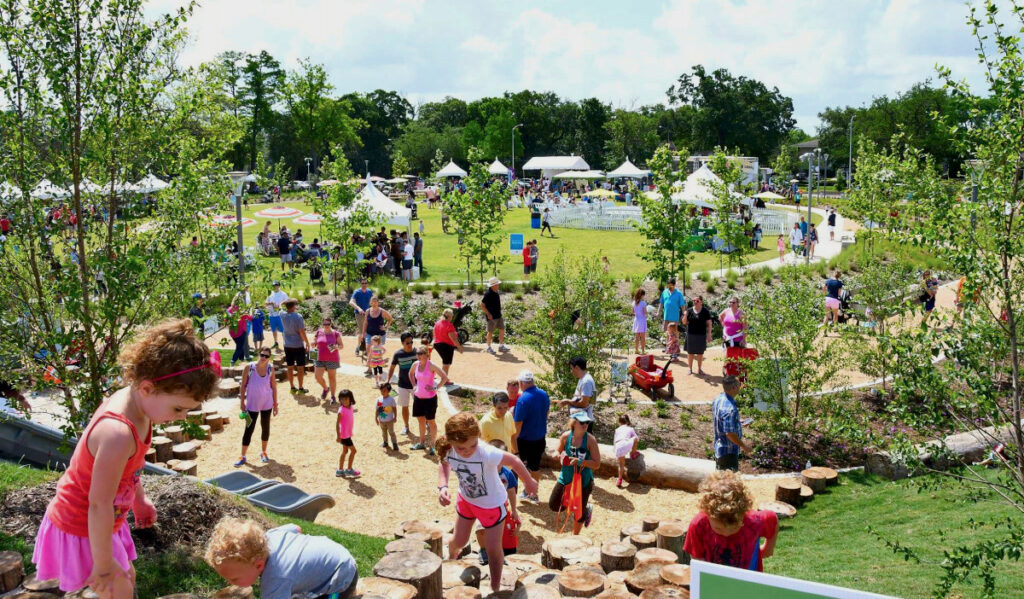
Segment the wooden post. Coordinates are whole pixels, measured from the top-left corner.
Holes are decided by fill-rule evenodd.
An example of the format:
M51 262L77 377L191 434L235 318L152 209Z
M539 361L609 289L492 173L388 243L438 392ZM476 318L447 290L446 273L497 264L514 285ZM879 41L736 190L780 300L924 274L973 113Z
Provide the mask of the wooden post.
M200 439L207 440L211 438L211 434L212 428L210 425L206 425L204 424L199 427L202 432Z
M636 566L648 563L662 563L660 564L676 563L678 556L674 553L665 549L655 548L646 548L638 551L636 555Z
M145 461L149 463L156 463L156 449L150 447L146 452L145 457Z
M635 565L635 558L637 551L636 547L629 542L625 542L621 541L609 541L602 544L601 549L601 566L607 572L622 570L628 571L633 569Z
M426 544L416 539L403 538L389 542L385 547L386 554L408 551L416 551L428 549L427 548Z
M482 595L480 590L477 588L466 586L456 586L444 591L444 599L481 599Z
M685 564L689 563L689 556L683 548L686 534L686 529L679 524L664 522L656 529L656 547L673 552L677 557L677 562Z
M177 444L172 447L172 453L175 459L182 460L194 460L197 456L197 451L200 444L195 441L188 441L186 442Z
M172 449L173 443L170 438L163 436L154 436L151 441L151 447L156 450L156 462L165 462L173 457Z
M801 501L800 494L801 482L794 479L786 479L777 483L775 496L776 500L789 504L795 507L799 506Z
M557 577L559 590L564 597L593 597L604 590L605 578L603 574L599 574L589 569L577 569L579 570L566 571Z
M399 524L394 533L396 539L405 538L414 538L422 541L428 544L429 549L439 557L443 557L442 553L443 535L442 530L432 524L416 520L409 520Z
M416 599L416 588L411 585L398 581L385 578L371 577L358 579L356 592L358 596L365 599L371 597L379 597L391 599Z
M645 516L642 521L642 532L651 532L657 529L661 521L660 517L650 516Z
M563 596L557 588L547 585L532 584L521 586L516 588L511 595L512 599L559 599Z
M624 540L629 538L634 534L638 533L643 532L642 524L630 524L622 527L620 531L620 540Z
M5 593L16 589L21 583L24 578L24 572L21 554L14 551L4 551L0 553L0 593Z
M812 468L801 471L801 480L803 484L811 488L816 493L824 492L827 484L826 475L819 470Z
M170 439L174 444L179 444L185 442L185 436L183 428L177 425L164 427L163 436Z
M555 538L545 541L543 545L541 563L547 568L561 570L572 563L578 563L578 558L584 551L592 547L592 543L588 539L576 536Z
M174 471L184 475L193 476L197 476L197 462L190 460L182 460L175 464L172 468Z
M661 585L646 590L640 594L640 599L690 599L690 594L689 590L680 587L669 585Z
M642 532L632 535L630 538L630 542L639 550L655 547L656 545L657 538L655 534L650 532Z
M205 422L212 432L219 432L223 430L223 420L220 414L210 414L205 417Z
M481 573L480 568L465 561L455 560L457 561L446 561L442 562L442 587L446 590L453 587L460 586L480 587Z
M666 564L655 562L651 562L644 564L638 565L627 577L625 581L626 586L629 591L635 594L639 594L648 589L656 587L662 584L660 573L661 568Z
M442 561L437 555L429 551L422 551L395 553L386 556L374 566L373 572L376 576L404 582L416 588L417 592L417 599L443 599L442 572Z
M688 588L690 584L690 566L681 564L669 564L662 566L660 571L660 575L664 584Z

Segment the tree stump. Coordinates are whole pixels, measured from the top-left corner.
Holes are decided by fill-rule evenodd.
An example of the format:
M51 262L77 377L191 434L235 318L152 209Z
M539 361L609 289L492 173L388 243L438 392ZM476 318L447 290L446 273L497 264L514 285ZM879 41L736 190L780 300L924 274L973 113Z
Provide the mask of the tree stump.
M55 599L58 595L47 593L33 591L29 591L19 587L14 590L2 595L3 599ZM63 593L58 596L63 597Z
M624 540L627 539L633 535L638 533L643 532L642 524L632 524L624 526L620 529L620 540Z
M171 459L166 462L166 467L169 469L173 470L173 467L177 464L181 462L182 460L175 459Z
M624 592L628 592L625 585L625 580L631 571L615 571L607 574L605 584L606 590L619 590Z
M513 569L507 568L503 568L499 585L499 591L504 592L504 597L510 597L511 591L515 589L518 584L518 575ZM490 582L489 569L485 568L482 573L480 587L485 597L496 597L495 593L490 592Z
M536 571L543 570L538 554L528 555L523 555L515 554L505 558L505 568L515 571L517 580L526 575ZM536 556L536 560L532 559Z
M385 547L386 554L408 551L413 551L426 550L427 548L426 544L416 539L402 538L389 542Z
M192 460L182 460L175 464L172 468L175 472L189 476L197 476L197 463Z
M636 555L636 566L649 563L659 563L663 564L676 563L678 558L674 552L665 549L655 548L650 548L639 550Z
M156 450L151 447L145 452L145 461L149 463L156 463Z
M546 585L533 584L521 586L515 589L511 595L512 599L559 599L563 596L556 587Z
M170 438L163 436L154 436L151 441L151 448L156 449L156 462L165 462L173 457L172 449L173 443Z
M661 518L653 516L645 516L642 521L641 528L642 526L642 532L652 532L656 530L661 522Z
M24 572L21 554L14 551L4 551L0 553L0 593L4 593L16 589L21 583L24 578Z
M356 592L357 596L366 599L379 597L391 599L415 599L417 591L414 586L398 581L386 578L370 577L358 579Z
M609 589L597 595L595 599L637 599L637 596L631 593L624 587L620 589Z
M195 410L187 412L186 418L187 422L197 425L202 424L204 417L202 410Z
M99 596L97 594L87 587L79 590L65 595L65 599L99 599Z
M481 591L477 588L466 586L456 586L444 591L444 599L481 599Z
M253 599L254 593L251 587L247 587L229 586L219 591L214 595L214 599Z
M442 564L442 589L448 589L458 586L480 587L481 573L480 568L464 561L457 560L455 561L444 561Z
M175 459L182 460L194 460L197 456L197 451L199 447L199 443L195 441L189 441L177 444L172 447L172 453Z
M441 519L436 519L425 522L428 524L440 530L444 534L452 534L454 531L454 521Z
M761 510L772 511L780 518L791 518L795 516L797 511L792 505L784 502L774 501L764 502L758 504L757 509Z
M499 591L490 593L483 595L482 599L511 599L514 589L500 589Z
M407 538L413 538L427 543L429 550L442 558L443 533L441 529L429 523L416 520L409 520L399 524L394 533L396 539Z
M184 430L181 426L175 425L165 427L163 431L163 436L170 439L173 444L179 444L185 442L186 438L185 437Z
M690 584L690 566L681 564L669 564L662 566L659 573L664 584L682 587L689 588Z
M561 572L556 570L535 570L519 577L516 585L517 587L529 585L543 585L558 588L558 583L557 579Z
M564 572L583 570L591 571L605 577L605 572L599 564L593 564L581 563L567 566L563 571Z
M622 570L627 571L632 570L635 565L635 558L637 551L636 547L629 542L625 542L621 541L609 541L602 544L601 549L601 566L607 572Z
M635 533L630 538L630 542L639 550L656 547L657 538L655 533L647 532Z
M550 569L561 570L573 563L579 563L579 559L582 553L593 546L588 539L576 536L549 539L544 542L542 550L542 565Z
M177 593L176 594L166 595L158 599L202 599L198 596L190 593Z
M628 590L635 594L639 594L646 590L659 586L663 584L660 574L660 570L666 564L658 562L649 562L637 566L626 578L625 583Z
M63 596L64 592L59 589L59 582L57 579L43 580L41 581L37 579L35 573L24 579L21 584L24 590L39 593L46 593L54 595L59 595Z
M776 500L789 504L795 507L800 506L800 494L801 482L794 479L786 479L777 483L775 496Z
M832 468L824 467L813 467L809 469L822 475L826 481L826 486L834 486L838 484L838 472Z
M204 424L199 426L200 431L201 429L200 439L207 440L211 438L212 428L208 425Z
M668 522L663 522L656 531L656 547L670 551L674 553L679 563L689 563L689 556L683 548L686 534L686 528L679 524Z
M604 590L605 578L603 574L600 574L590 569L578 569L564 572L557 577L559 590L564 597L593 597Z
M646 590L640 594L640 599L689 599L690 593L688 589L683 588L670 585L662 585Z
M211 432L219 432L223 430L223 420L220 414L210 414L205 417L205 424L209 427Z
M218 386L214 392L216 396L224 398L237 397L240 395L240 383L232 379L222 379L218 382Z
M806 503L814 498L815 493L812 488L806 485L801 485L801 490L800 494L801 500L801 504Z
M816 493L824 492L827 482L825 474L818 470L813 468L809 468L801 472L801 480L803 484L811 488Z
M442 561L437 555L429 551L420 551L395 553L384 556L374 567L373 571L376 576L399 581L412 585L417 590L417 599L442 599L443 595L442 576Z

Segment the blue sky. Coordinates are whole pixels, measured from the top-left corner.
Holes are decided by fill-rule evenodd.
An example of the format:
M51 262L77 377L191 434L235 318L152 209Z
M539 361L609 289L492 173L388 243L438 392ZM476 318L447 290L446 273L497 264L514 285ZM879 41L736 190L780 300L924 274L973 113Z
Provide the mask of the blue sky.
M944 64L977 87L982 81L973 39L964 21L968 11L961 0L670 0L656 1L564 0L501 2L475 0L204 0L190 23L191 41L181 60L193 65L228 49L256 52L266 49L291 69L305 56L325 65L338 92L395 89L416 104L450 95L467 100L526 88L554 92L571 99L595 96L620 108L665 101L666 89L695 63L756 78L792 97L798 125L813 133L819 111L828 106L869 103L874 96L896 93L935 75L935 64ZM151 10L158 11L183 4L178 0L156 0Z

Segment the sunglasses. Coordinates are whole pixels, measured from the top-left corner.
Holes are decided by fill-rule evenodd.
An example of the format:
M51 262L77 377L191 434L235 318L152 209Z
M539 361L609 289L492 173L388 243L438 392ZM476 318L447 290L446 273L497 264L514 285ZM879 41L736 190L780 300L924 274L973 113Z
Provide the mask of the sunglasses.
M261 353L260 355L260 359L261 358L269 359L271 356L271 354L267 353Z

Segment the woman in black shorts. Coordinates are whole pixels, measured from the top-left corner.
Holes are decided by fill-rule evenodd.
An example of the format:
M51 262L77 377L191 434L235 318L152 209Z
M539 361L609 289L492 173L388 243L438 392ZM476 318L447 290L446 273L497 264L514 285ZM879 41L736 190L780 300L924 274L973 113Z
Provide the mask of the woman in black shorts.
M434 440L436 436L435 418L438 405L438 400L436 391L435 374L441 379L439 384L443 386L448 383L448 377L443 371L429 361L427 350L420 346L416 350L417 362L412 367L409 374L414 390L412 414L419 422L420 434L419 443L412 445L411 450L427 449L429 455L434 455Z
M451 308L443 310L442 318L435 323L433 331L433 346L442 360L442 369L446 376L448 375L455 351L463 354L463 347L459 340L457 331L452 321L454 314Z

